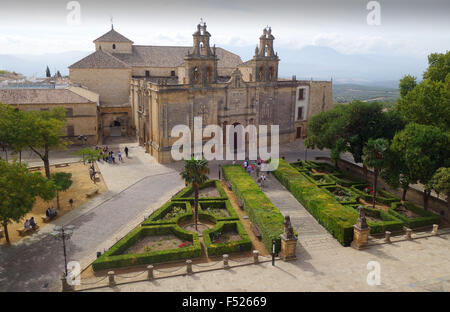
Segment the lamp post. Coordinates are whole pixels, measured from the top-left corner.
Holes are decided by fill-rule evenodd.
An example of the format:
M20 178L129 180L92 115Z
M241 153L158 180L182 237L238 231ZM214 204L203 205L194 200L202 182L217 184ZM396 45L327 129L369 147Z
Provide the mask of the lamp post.
M67 269L67 258L66 245L65 241L69 239L72 236L74 227L73 225L69 225L64 227L62 226L56 226L51 234L51 235L57 239L61 239L63 243L64 260L65 266L65 270L64 275L66 278L68 274Z
M272 266L276 265L275 264L275 250L276 246L274 238L272 241Z

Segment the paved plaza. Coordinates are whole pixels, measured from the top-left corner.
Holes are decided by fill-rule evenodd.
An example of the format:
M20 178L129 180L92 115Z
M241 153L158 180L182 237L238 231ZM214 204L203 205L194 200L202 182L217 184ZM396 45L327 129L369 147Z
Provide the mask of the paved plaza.
M297 260L289 262L277 261L274 268L270 262L222 270L198 273L188 276L171 277L148 282L139 282L95 289L95 291L328 291L450 291L450 238L448 234L374 246L360 251L340 245L273 176L269 175L262 190L284 215L290 215L292 224L299 234L297 250ZM48 235L55 225L75 224L74 234L68 245L69 260L77 260L84 267L94 260L98 251L105 251L185 185L178 175L181 164L161 165L134 143L110 144L111 149L130 147L130 158L125 158L123 163L114 164L98 163L99 168L108 188L107 192L98 196L80 208L58 219L38 233L10 246L0 246L0 291L60 291L59 276L63 270L63 259L61 242ZM371 261L378 261L381 271L381 284L373 286L367 284L367 264ZM281 153L289 162L302 157L303 152L298 143L280 147ZM214 161L210 163L210 178L218 178L219 164ZM54 158L54 163L67 161L73 157L67 152ZM326 151L308 151L308 158L325 155Z

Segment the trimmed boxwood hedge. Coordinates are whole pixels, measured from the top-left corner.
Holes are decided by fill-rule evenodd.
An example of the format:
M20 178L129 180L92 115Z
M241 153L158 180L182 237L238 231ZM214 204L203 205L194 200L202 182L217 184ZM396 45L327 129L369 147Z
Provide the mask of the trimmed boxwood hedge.
M215 180L209 180L204 183L204 184L200 186L200 190L208 187L215 186L218 191L220 195L220 197L199 197L199 201L211 200L224 199L224 200L228 199L227 195L220 182L221 181ZM172 196L172 200L184 200L193 202L194 201L192 184L190 184L179 192L173 197Z
M409 218L400 213L395 210L402 202L396 202L391 204L391 206L389 209L389 213L393 215L399 219L403 221L408 228L416 228L435 224L439 224L441 221L440 216L430 211L425 210L414 205L408 202L403 202L407 209L421 216L417 218Z
M368 226L369 224L371 234L383 233L386 231L398 231L402 230L404 223L403 221L393 215L389 213L379 209L375 209L368 207L364 207L365 212L366 216L370 216L382 219L383 221L374 222L367 220ZM359 205L351 205L357 211Z
M226 221L218 222L216 226L213 228L203 231L203 239L209 256L214 256L236 252L245 251L251 250L252 246L252 242L240 221ZM240 240L230 242L222 243L217 244L212 242L211 236L224 230L233 230L237 230L241 238Z
M394 202L399 202L400 200L399 198L384 190L379 189L378 191L377 189L377 199L376 197L377 202L387 205L389 205ZM356 193L362 198L366 201L371 202L372 202L373 196L363 191L364 187L373 187L367 184L358 184L350 187L352 191Z
M168 224L176 224L180 216L187 215L192 215L192 209L191 205L189 201L169 201L157 210L148 218L142 223L142 226L146 226ZM175 206L184 206L186 213L183 214L171 219L167 220L161 219Z
M206 213L206 208L210 207L224 209L229 213L229 217L221 217L214 215L214 216L217 221L238 220L239 218L234 209L232 206L231 202L228 200L209 200L207 201L203 201L199 202L199 208L202 212Z
M325 186L320 188L324 189L323 190L333 197L337 201L341 204L343 205L348 204L354 204L358 203L359 198L358 194L357 194L348 188L341 186ZM350 199L346 201L340 201L333 193L334 190L338 188L341 189L350 194L351 194Z
M353 226L356 222L358 215L356 211L351 207L347 205L341 205L334 197L311 182L304 176L282 159L280 159L278 170L274 171L275 176L311 214L314 218L332 234L342 245L346 246L350 245L353 238Z
M281 241L280 236L284 231L284 217L278 209L273 204L256 183L244 170L240 165L224 165L222 168L224 177L231 185L236 196L242 201L244 210L246 211L251 221L258 226L261 232L261 238L267 250L272 251L272 240L275 240L276 246L276 252L279 252L281 248ZM292 168L295 172L299 174L296 170Z
M120 267L125 267L163 262L200 257L202 253L202 249L197 234L186 231L175 225L162 225L147 227L139 227L133 230L92 263L93 270L96 271ZM189 241L193 243L191 246L173 249L169 249L160 251L154 251L137 254L122 254L142 237L153 235L163 235L165 234L173 234L184 241Z
M336 182L325 174L315 174L310 171L298 171L302 174L311 182L319 186L326 186L335 185L336 183ZM322 178L326 180L326 182L324 183L320 183L314 178Z

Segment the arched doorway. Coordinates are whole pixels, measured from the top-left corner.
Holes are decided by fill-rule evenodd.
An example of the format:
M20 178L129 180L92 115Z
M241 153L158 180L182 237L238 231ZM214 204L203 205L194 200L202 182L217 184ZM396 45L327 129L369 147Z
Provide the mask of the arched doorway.
M120 121L116 120L115 120L111 123L110 128L110 136L115 136L113 137L121 136L121 125Z
M234 130L233 128L234 141L233 139L234 143L233 149L234 153L237 153L238 146L237 139L238 141L238 136L237 136L238 134L235 128L237 128L235 127L241 124L237 122L235 122L234 124L233 122Z

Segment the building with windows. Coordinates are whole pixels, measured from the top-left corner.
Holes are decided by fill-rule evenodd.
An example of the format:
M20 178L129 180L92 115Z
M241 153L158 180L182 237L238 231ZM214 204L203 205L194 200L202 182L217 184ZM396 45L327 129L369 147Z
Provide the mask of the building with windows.
M16 108L26 111L36 111L49 110L56 107L62 107L66 109L66 128L64 132L61 136L67 139L74 144L83 144L85 143L94 145L98 143L98 114L97 110L99 102L99 98L98 94L83 88L75 87L68 87L59 89L51 88L20 88L0 89L0 103L12 105ZM87 137L86 141L77 139L80 136Z
M310 81L296 80L294 75L291 80L278 78L278 68L280 60L274 49L274 37L270 27L264 29L252 59L243 62L239 56L224 49L210 44L211 35L207 30L206 23L200 23L193 35L193 45L189 47L169 46L147 46L137 45L113 29L94 41L96 51L90 55L69 67L71 83L79 84L99 94L100 135L104 137L114 135L136 135L141 145L160 162L171 162L171 147L178 138L170 137L171 129L176 125L183 124L193 127L194 117L201 116L204 124L216 124L224 128L228 125L280 125L280 143L289 142L306 136L307 121L316 113L330 109L333 105L331 81Z

